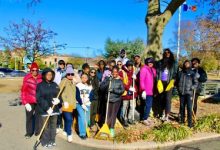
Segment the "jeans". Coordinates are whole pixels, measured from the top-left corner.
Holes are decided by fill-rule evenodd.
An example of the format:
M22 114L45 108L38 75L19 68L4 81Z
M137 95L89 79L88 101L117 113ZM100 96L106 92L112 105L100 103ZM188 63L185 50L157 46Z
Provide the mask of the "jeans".
M184 123L185 121L185 107L187 104L187 114L188 126L191 127L192 127L192 104L191 95L187 94L185 95L180 95L180 109L181 123Z
M73 117L72 113L73 114L72 112L63 112L64 122L64 130L67 134L68 136L72 134L72 129Z
M144 112L143 119L143 120L147 120L149 116L152 106L153 98L153 96L147 96L145 101L146 103L145 102L146 105L145 106L146 108Z
M81 105L79 104L76 105L76 106L78 114L78 124L79 132L79 136L86 136L86 128L90 123L90 107L88 106L87 105L88 111L85 112Z
M109 103L108 114L107 119L107 123L109 127L110 128L114 128L117 116L117 114L119 110L121 103L121 101L116 101L118 102L111 102Z
M56 129L57 121L57 117L56 115L54 116L50 116L50 117L46 126L40 140L42 145L50 144L51 143L55 143ZM41 125L42 127L47 117L41 116L39 120L39 121Z
M122 111L124 121L127 121L129 118L129 120L133 120L133 108L134 110L136 106L136 102L134 102L134 107L133 105L133 101L135 100L123 100L123 104Z
M97 100L93 100L91 103L91 107L90 105L91 108L90 109L91 113L90 111L90 115L91 125L90 123L91 126L95 125L95 120L97 112L98 102Z

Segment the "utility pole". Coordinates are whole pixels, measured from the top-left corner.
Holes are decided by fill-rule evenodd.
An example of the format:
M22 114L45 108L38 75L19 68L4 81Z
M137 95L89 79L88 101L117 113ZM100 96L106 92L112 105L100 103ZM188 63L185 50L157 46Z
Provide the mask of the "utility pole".
M179 60L180 46L180 38L181 24L181 5L179 8L179 15L178 20L179 18L178 23L178 37L177 50L177 63Z

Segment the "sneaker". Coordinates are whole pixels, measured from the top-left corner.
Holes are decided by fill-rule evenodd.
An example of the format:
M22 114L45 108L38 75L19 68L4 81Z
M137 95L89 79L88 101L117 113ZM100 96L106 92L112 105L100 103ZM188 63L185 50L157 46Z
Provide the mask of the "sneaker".
M110 128L110 137L113 138L115 137L115 132L113 128Z
M127 121L124 121L124 125L123 123L124 127L128 127L129 125Z
M67 135L67 141L71 143L73 141L72 136L73 135L69 135L68 137Z
M52 148L54 146L52 144L48 144L47 146L48 148Z
M57 134L63 129L60 128L56 128L56 134Z
M54 142L51 143L52 146L56 146L57 144Z
M65 136L67 136L67 134L64 130L62 134Z
M134 125L135 123L135 121L133 120L128 120L128 124Z
M25 137L26 139L30 139L32 135L26 134L25 133Z
M84 140L88 137L85 136L80 136L81 139Z
M147 126L150 126L150 122L148 120L144 120L142 123Z

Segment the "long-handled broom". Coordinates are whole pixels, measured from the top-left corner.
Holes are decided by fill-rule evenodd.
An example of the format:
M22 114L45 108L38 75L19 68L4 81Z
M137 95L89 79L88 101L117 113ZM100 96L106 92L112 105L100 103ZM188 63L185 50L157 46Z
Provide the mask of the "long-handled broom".
M106 113L105 122L99 131L96 135L95 137L98 138L100 136L110 137L110 132L107 122L108 108L109 104L110 92L108 91L108 94L106 108ZM110 79L109 86L108 90L111 88L111 81Z
M133 111L132 109L133 113L133 117L132 115L133 119L132 117L132 122L135 123L135 118L134 120L135 112L135 90L134 92L135 86L135 80L133 78L133 102L132 107L133 105Z
M40 143L40 139L45 128L47 124L50 117L50 115L48 115L44 123L39 135L38 136L36 141L33 147L34 150L37 150L37 146L38 147ZM65 83L64 85L60 91L59 92L57 96L58 99L65 86ZM54 109L55 105L52 105L52 111Z

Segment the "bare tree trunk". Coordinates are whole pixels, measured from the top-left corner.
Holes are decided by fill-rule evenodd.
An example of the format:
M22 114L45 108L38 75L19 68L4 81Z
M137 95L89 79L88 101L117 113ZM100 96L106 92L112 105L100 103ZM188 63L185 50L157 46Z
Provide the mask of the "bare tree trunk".
M160 0L148 0L148 6L147 13L145 21L147 26L147 47L145 51L144 52L144 56L151 56L158 59L159 58L161 57L163 47L162 46L162 36L166 25L169 21L175 12L179 7L185 0L173 0L169 3L167 7L163 13L160 12Z

